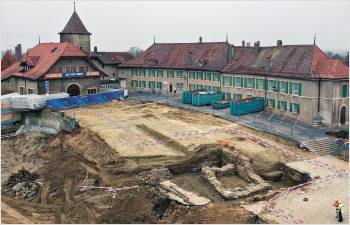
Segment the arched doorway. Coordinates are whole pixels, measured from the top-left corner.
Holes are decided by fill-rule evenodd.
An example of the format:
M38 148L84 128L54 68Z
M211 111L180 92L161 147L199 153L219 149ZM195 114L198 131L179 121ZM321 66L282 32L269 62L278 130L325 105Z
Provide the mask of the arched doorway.
M67 93L71 96L76 96L80 95L80 89L78 85L76 84L70 84L67 89Z
M342 106L340 112L340 124L343 125L346 123L346 119L347 115L346 117L347 110L346 106Z

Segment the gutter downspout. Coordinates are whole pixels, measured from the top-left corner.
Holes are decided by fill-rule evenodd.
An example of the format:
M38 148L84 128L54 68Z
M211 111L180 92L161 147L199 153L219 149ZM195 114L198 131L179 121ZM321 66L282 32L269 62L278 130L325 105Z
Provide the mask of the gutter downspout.
M316 116L319 116L320 108L320 92L321 86L320 88L321 82L320 76L318 79L318 100L317 109L317 113L318 115Z

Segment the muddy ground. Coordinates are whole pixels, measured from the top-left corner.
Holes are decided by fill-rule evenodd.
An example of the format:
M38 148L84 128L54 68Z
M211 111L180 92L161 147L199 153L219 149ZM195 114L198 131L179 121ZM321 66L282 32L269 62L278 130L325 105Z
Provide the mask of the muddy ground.
M2 209L2 221L6 223L29 221L36 223L251 223L264 222L255 215L240 206L242 199L235 201L226 201L200 178L200 170L203 165L220 165L216 149L225 148L235 150L251 158L256 174L262 174L279 170L281 164L295 160L292 156L255 142L239 133L232 133L231 130L247 132L252 135L256 134L237 125L209 115L173 108L159 104L130 101L90 107L76 114L81 126L72 133L61 132L56 135L33 133L22 134L14 138L1 140L2 184L10 175L24 166L28 170L39 174L38 182L43 184L39 193L30 199L22 199L2 190L2 202L6 204ZM172 181L183 188L210 199L211 203L204 206L185 206L162 196L153 181L142 175L144 171L148 171L154 168L169 168L173 176ZM98 190L81 191L79 187L83 182L88 185L122 187L137 185L136 189L119 191L115 194ZM268 143L286 149L296 155L313 158L314 156L294 146L268 137L260 137ZM220 178L224 185L233 186L244 186L245 182L240 177L227 177ZM275 182L269 181L275 191L288 185L282 181ZM217 128L224 128L230 131L211 133L206 131ZM185 131L182 139L177 132ZM203 154L197 154L198 147L202 149Z

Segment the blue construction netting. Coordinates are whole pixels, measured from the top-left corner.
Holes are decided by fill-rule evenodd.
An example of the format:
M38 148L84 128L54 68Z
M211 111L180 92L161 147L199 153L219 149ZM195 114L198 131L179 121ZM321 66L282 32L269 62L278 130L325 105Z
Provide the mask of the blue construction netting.
M114 100L120 99L124 97L124 91L123 90L119 91L110 92L93 94L80 96L74 96L66 98L54 99L47 100L46 105L51 108L58 109L74 108L89 105L99 104L103 103L110 102Z

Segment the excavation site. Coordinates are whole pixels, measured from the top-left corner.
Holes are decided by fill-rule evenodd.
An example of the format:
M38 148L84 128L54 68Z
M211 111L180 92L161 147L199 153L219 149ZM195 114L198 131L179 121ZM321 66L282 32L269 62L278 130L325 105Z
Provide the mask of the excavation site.
M314 220L306 211L320 199L320 191L332 199L333 185L340 191L348 192L347 163L332 157L317 155L301 148L289 140L259 132L208 114L173 107L158 103L127 99L127 100L61 111L65 116L76 119L78 126L71 132L63 130L55 134L33 131L1 139L2 223L225 223L307 223ZM290 205L291 200L297 203Z

